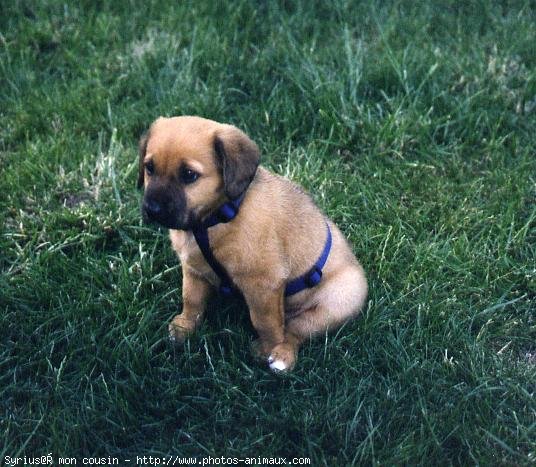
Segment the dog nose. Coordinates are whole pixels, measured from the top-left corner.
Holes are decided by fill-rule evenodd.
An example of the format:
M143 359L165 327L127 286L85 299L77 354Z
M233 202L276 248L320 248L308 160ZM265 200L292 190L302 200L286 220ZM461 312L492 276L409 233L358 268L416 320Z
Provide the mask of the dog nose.
M149 200L145 202L145 209L147 213L150 217L157 216L162 213L162 208L160 204L156 201L152 200Z

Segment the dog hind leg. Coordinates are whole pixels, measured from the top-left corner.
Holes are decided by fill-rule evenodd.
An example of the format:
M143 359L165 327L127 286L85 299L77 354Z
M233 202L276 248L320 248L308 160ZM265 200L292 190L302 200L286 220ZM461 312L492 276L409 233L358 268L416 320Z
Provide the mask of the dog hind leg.
M285 327L285 341L273 348L268 361L271 368L280 371L291 370L295 363L298 350L303 341L320 334L336 329L359 313L364 306L367 295L367 284L365 276L361 267L352 265L337 273L319 293L318 299L319 303L314 307L303 311L287 320Z

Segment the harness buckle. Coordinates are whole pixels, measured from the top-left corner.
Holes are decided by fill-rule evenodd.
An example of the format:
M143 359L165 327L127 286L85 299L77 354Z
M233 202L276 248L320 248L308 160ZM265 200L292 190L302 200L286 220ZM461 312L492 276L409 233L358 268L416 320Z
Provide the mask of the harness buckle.
M230 221L235 218L238 212L237 208L232 204L230 203L225 203L217 212L216 216L220 222L221 222L225 223Z
M308 288L312 288L319 284L321 282L322 276L322 271L316 264L308 274L304 277L304 281Z

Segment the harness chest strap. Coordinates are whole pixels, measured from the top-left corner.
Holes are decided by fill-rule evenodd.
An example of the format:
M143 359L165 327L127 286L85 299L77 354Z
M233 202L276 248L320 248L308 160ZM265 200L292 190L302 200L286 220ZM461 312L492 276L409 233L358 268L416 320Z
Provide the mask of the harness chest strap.
M217 260L212 253L208 236L208 228L221 223L226 223L235 218L238 213L240 205L246 193L243 193L240 197L223 204L216 213L212 215L199 226L193 229L194 237L206 261L220 279L220 293L226 296L241 296L240 291L234 286L232 281L224 267ZM285 296L291 296L308 288L312 288L319 284L322 278L322 270L328 258L332 244L332 235L328 224L326 222L327 232L327 239L321 254L311 269L303 275L291 281L286 285L285 292Z

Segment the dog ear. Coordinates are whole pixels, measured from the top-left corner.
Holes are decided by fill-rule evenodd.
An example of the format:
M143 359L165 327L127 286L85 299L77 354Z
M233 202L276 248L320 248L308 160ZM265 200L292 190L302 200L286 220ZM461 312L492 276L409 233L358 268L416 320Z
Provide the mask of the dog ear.
M227 197L234 200L246 190L254 176L260 160L260 152L257 146L247 135L237 128L229 125L225 128L217 131L214 140L214 146L218 161L223 173L224 191Z
M139 167L137 184L137 188L140 189L144 184L144 175L145 171L144 166L144 159L146 154L147 144L149 137L149 131L143 134L139 141Z

